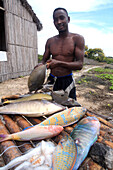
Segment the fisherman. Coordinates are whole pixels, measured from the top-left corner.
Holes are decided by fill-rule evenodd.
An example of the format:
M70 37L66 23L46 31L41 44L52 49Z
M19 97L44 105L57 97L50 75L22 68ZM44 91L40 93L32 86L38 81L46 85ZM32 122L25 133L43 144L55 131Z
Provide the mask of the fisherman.
M84 55L85 43L83 36L80 35L76 33L73 33L69 32L68 23L69 25L70 19L70 18L66 9L62 8L56 8L53 13L53 18L54 24L59 33L59 34L55 36L48 39L45 46L45 51L43 57L42 63L44 64L46 63L47 64L47 68L51 70L51 72L48 78L49 84L54 84L53 89L53 91L63 90L67 92L69 97L75 99L76 101L76 90L75 83L73 78L72 71L81 70L83 66ZM52 56L52 59L50 59L50 56Z

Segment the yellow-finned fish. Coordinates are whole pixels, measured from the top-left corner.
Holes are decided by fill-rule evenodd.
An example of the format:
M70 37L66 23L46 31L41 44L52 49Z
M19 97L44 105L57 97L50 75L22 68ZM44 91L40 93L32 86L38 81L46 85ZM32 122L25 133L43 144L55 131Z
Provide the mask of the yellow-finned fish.
M59 125L64 126L62 127L68 126L76 122L85 115L86 111L86 108L82 107L71 107L71 108L64 110L53 115L48 118L39 124L40 125Z
M65 136L64 135L62 139L61 139L56 147L56 148L53 154L53 159L52 157L53 162L51 170L60 170L58 169L65 170L70 170L72 169L74 165L76 160L77 152L74 141L70 136L70 135L66 133Z
M35 100L37 101L32 100L34 101L29 101L14 103L0 107L0 114L16 114L23 115L29 117L38 117L46 115L49 115L54 113L65 109L65 107L63 107L63 106L56 103L53 103L49 101L45 100Z
M46 65L41 64L41 65L38 66L34 68L34 69L31 73L28 79L28 84L29 92L35 91L35 92L42 87L43 84L46 76Z
M8 100L2 103L5 104L14 103L27 101L34 100L50 100L51 102L52 98L50 95L41 93L36 93L38 94L34 94L20 98L13 100Z
M48 126L34 126L30 128L23 131L7 135L8 134L4 135L6 134L0 134L0 142L2 142L8 140L13 140L26 141L35 140L39 140L53 137L59 134L63 129L63 127L62 126L50 125Z

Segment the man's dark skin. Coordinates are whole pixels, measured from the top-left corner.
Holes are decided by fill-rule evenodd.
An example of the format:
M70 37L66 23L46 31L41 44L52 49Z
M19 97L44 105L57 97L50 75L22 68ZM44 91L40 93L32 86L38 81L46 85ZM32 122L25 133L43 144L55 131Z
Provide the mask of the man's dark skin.
M70 22L70 18L67 13L62 9L56 10L53 16L54 24L59 33L59 34L47 40L47 42L45 48L45 52L43 56L43 60L42 62L44 65L47 61L47 68L51 69L51 74L55 76L64 76L69 75L72 71L73 70L78 70L82 69L83 65L84 55L84 50L85 44L84 39L81 35L73 33L70 33L68 27L68 23ZM52 59L49 59L51 55L52 55Z

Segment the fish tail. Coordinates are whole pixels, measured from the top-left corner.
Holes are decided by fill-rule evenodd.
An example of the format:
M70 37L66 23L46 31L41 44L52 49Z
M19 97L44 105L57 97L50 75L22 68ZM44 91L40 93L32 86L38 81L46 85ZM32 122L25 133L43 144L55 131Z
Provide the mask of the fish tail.
M12 103L10 100L7 100L3 102L4 105Z
M0 142L7 141L5 140L10 140L10 138L11 140L10 135L4 134L0 134Z

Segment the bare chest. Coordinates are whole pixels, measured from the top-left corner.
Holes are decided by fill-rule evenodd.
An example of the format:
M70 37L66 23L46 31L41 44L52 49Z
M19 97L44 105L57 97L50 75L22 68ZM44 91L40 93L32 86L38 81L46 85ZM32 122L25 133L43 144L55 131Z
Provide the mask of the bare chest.
M75 48L75 47L74 43L72 39L64 39L62 40L57 40L52 43L51 42L50 51L53 56L63 55L61 56L72 56L74 52Z

